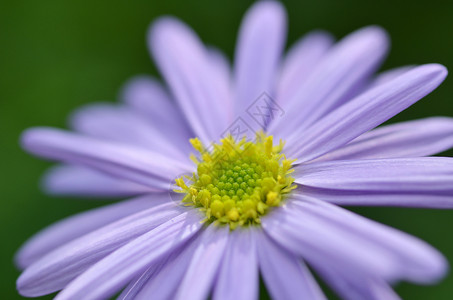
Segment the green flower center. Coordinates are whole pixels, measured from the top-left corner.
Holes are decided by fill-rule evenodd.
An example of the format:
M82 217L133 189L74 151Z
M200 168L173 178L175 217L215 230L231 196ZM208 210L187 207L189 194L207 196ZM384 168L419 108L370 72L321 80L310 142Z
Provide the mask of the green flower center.
M214 144L210 151L196 138L190 140L191 144L199 153L199 158L192 154L191 158L197 165L197 172L190 176L178 178L175 184L180 188L174 191L186 194L182 201L184 205L193 206L198 208L206 214L205 222L229 225L232 230L239 225L243 226L260 224L260 217L265 215L272 207L279 206L289 192L295 188L294 178L288 176L294 171L290 165L296 160L288 160L281 152L284 144L281 140L278 146L273 146L273 136L267 136L263 133L258 133L255 142L249 142L244 139L237 142L230 136L223 138L219 144Z

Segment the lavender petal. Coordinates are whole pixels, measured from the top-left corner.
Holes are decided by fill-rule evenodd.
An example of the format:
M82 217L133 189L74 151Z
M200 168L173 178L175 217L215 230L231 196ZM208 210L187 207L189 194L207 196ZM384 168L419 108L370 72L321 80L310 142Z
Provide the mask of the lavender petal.
M16 261L18 266L23 269L53 250L66 243L115 221L143 210L157 206L168 200L162 195L157 194L153 195L145 196L122 202L113 204L71 216L53 224L37 233L23 245L16 255Z
M109 174L115 177L122 178L160 190L169 190L169 185L176 176L186 172L190 172L193 168L192 164L180 162L157 153L119 143L107 142L76 134L49 128L33 128L24 132L22 136L22 146L31 153L47 158L59 160L72 164L80 165L98 170Z
M447 73L445 67L435 64L429 64L414 68L388 83L383 84L360 95L332 112L315 123L301 134L299 130L294 133L297 138L292 139L286 150L287 156L299 158L302 163L311 160L338 148L346 144L360 135L377 126L408 107L435 89L444 79Z
M313 265L313 267L338 295L344 299L359 300L379 300L383 299L390 300L397 300L401 298L394 292L388 283L372 274L362 274L359 276L350 276L347 269L339 270L335 270L326 265L319 264Z
M453 147L453 118L439 117L433 117L424 119L399 123L385 126L372 130L363 134L348 144L338 149L328 153L314 160L315 162L324 161L358 159L397 158L427 156L439 153Z
M207 299L222 260L228 240L229 233L229 227L223 227L219 228L215 225L211 225L205 229L194 253L189 266L179 287L175 299L194 299Z
M134 299L138 300L140 299L147 300L157 296L158 294L161 299L172 299L176 293L189 265L200 240L200 235L199 235L185 245L180 246L163 265L162 269L158 272L153 274L143 286Z
M274 94L274 83L278 67L286 37L286 17L285 10L279 2L275 1L264 1L258 2L249 9L244 18L240 28L235 55L234 67L235 93L235 112L236 116L244 116L247 109L262 93Z
M55 299L101 299L110 297L117 292L138 274L146 270L149 266L159 262L163 258L188 240L197 233L202 226L199 215L192 211L187 211L128 243L106 257L84 272L61 291Z
M257 299L258 293L258 265L256 249L256 241L254 237L256 233L252 228L236 228L230 235L224 258L219 271L213 294L213 299L218 300L231 299L240 300Z
M332 111L351 98L369 76L377 69L388 50L388 36L380 27L366 27L349 35L332 47L308 78L300 86L292 99L287 99L287 104L283 108L285 116L272 123L269 129L271 133L283 138L289 136L296 127L298 134L327 114Z
M127 180L115 178L97 171L79 166L67 165L57 165L46 172L42 184L43 187L46 192L53 195L64 196L93 197L97 198L126 197L134 196L159 191Z
M170 202L136 213L81 236L63 245L48 253L28 267L19 278L17 282L18 289L21 294L25 296L38 296L54 292L63 288L72 280L91 266L109 254L136 238L152 230L163 223L183 213L180 207L175 204Z
M188 160L187 153L184 153L170 142L171 136L163 134L158 126L153 127L148 123L144 117L133 110L125 106L114 105L107 103L89 104L75 111L71 117L71 127L78 133L100 139L128 144L159 153L187 161Z
M141 76L137 76L128 81L123 88L121 95L122 100L125 104L143 117L149 124L152 128L157 128L164 137L177 148L178 148L184 153L189 153L192 149L188 140L194 136L187 123L180 109L173 100L161 83L151 77Z
M280 70L280 75L278 79L277 86L276 99L283 107L289 99L293 98L299 87L311 74L313 72L333 43L333 38L329 33L321 31L313 31L304 36L293 45L291 47L285 57Z
M225 103L229 101L225 94L219 93L216 87L216 81L219 77L212 73L212 66L208 52L194 32L181 22L169 17L160 19L154 23L150 30L148 42L156 63L169 86L171 91L196 135L204 142L208 144L213 140L218 138L227 126L227 116L222 109L222 105L218 105L218 101Z
M305 264L297 257L291 253L275 244L269 237L264 234L257 234L258 252L258 258L262 276L266 284L268 290L273 299L279 300L302 299L326 299L326 298Z
M432 283L444 276L448 268L445 260L439 252L424 242L394 229L371 221L340 208L312 198L299 196L299 200L293 202L284 207L273 215L263 220L263 228L272 238L292 252L302 256L308 263L328 265L337 270L347 269L350 275L360 278L360 274L374 274L378 277L391 281L402 279L420 283Z
M453 208L453 158L437 157L425 157L423 158L407 158L352 160L312 163L299 166L296 182L300 185L300 193L338 204L345 205L382 205L437 208Z

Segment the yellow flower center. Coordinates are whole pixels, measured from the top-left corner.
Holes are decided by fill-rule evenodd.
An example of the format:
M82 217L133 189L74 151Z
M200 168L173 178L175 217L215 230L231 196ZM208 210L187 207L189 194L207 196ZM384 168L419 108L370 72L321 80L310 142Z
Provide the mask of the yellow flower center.
M284 144L281 140L278 146L273 146L273 136L267 136L263 133L258 133L255 142L249 142L244 139L236 142L231 135L223 139L219 144L215 144L208 150L197 138L189 140L193 147L199 152L199 156L192 155L191 159L197 164L197 172L190 176L178 178L175 184L180 188L174 191L186 194L182 201L184 205L193 206L198 208L206 214L205 222L214 222L218 224L228 224L232 230L239 225L243 226L260 224L260 217L264 215L273 207L279 206L289 192L295 188L294 179L288 175L294 171L291 166L295 160L288 160L281 152Z

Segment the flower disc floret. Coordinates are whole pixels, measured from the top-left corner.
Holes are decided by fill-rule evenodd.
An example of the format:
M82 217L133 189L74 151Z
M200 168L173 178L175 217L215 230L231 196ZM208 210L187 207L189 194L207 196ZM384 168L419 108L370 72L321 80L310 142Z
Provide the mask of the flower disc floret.
M206 217L205 221L228 225L234 230L238 225L244 226L260 224L260 217L266 214L271 208L281 205L288 193L295 188L294 179L290 175L293 171L291 165L296 160L289 160L281 153L284 144L281 140L279 145L273 146L273 136L267 136L263 133L259 133L253 142L248 141L244 138L238 142L231 136L222 139L219 144L213 144L209 151L197 138L189 140L199 156L191 155L192 160L197 164L197 172L190 176L178 178L175 184L181 188L174 191L186 194L182 200L183 204L196 207L205 213Z

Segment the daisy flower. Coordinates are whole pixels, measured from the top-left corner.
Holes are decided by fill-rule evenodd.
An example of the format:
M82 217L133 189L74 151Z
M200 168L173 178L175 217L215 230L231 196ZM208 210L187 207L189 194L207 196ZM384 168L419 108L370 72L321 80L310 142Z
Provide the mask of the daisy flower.
M400 280L424 284L436 282L447 273L447 262L441 254L423 241L350 212L342 207L349 205L449 208L453 206L453 159L427 156L444 151L453 145L453 119L437 117L375 128L427 95L443 81L447 73L443 66L435 64L399 68L374 76L388 49L387 34L378 27L362 28L334 44L330 35L323 32L309 33L282 55L286 30L285 10L278 2L257 2L247 13L240 29L233 69L219 50L204 46L194 32L181 22L171 17L161 18L152 24L148 37L149 47L167 86L149 77L134 78L125 86L120 105L102 103L82 108L71 117L72 132L49 128L31 128L22 135L22 145L29 153L64 163L48 172L43 184L51 194L96 197L130 197L130 200L115 203L67 218L45 229L29 240L18 252L15 262L24 270L16 284L21 295L32 297L58 292L56 299L102 299L117 295L125 299L257 299L260 275L274 299L326 299L312 274L316 274L344 299L398 299L391 286Z

